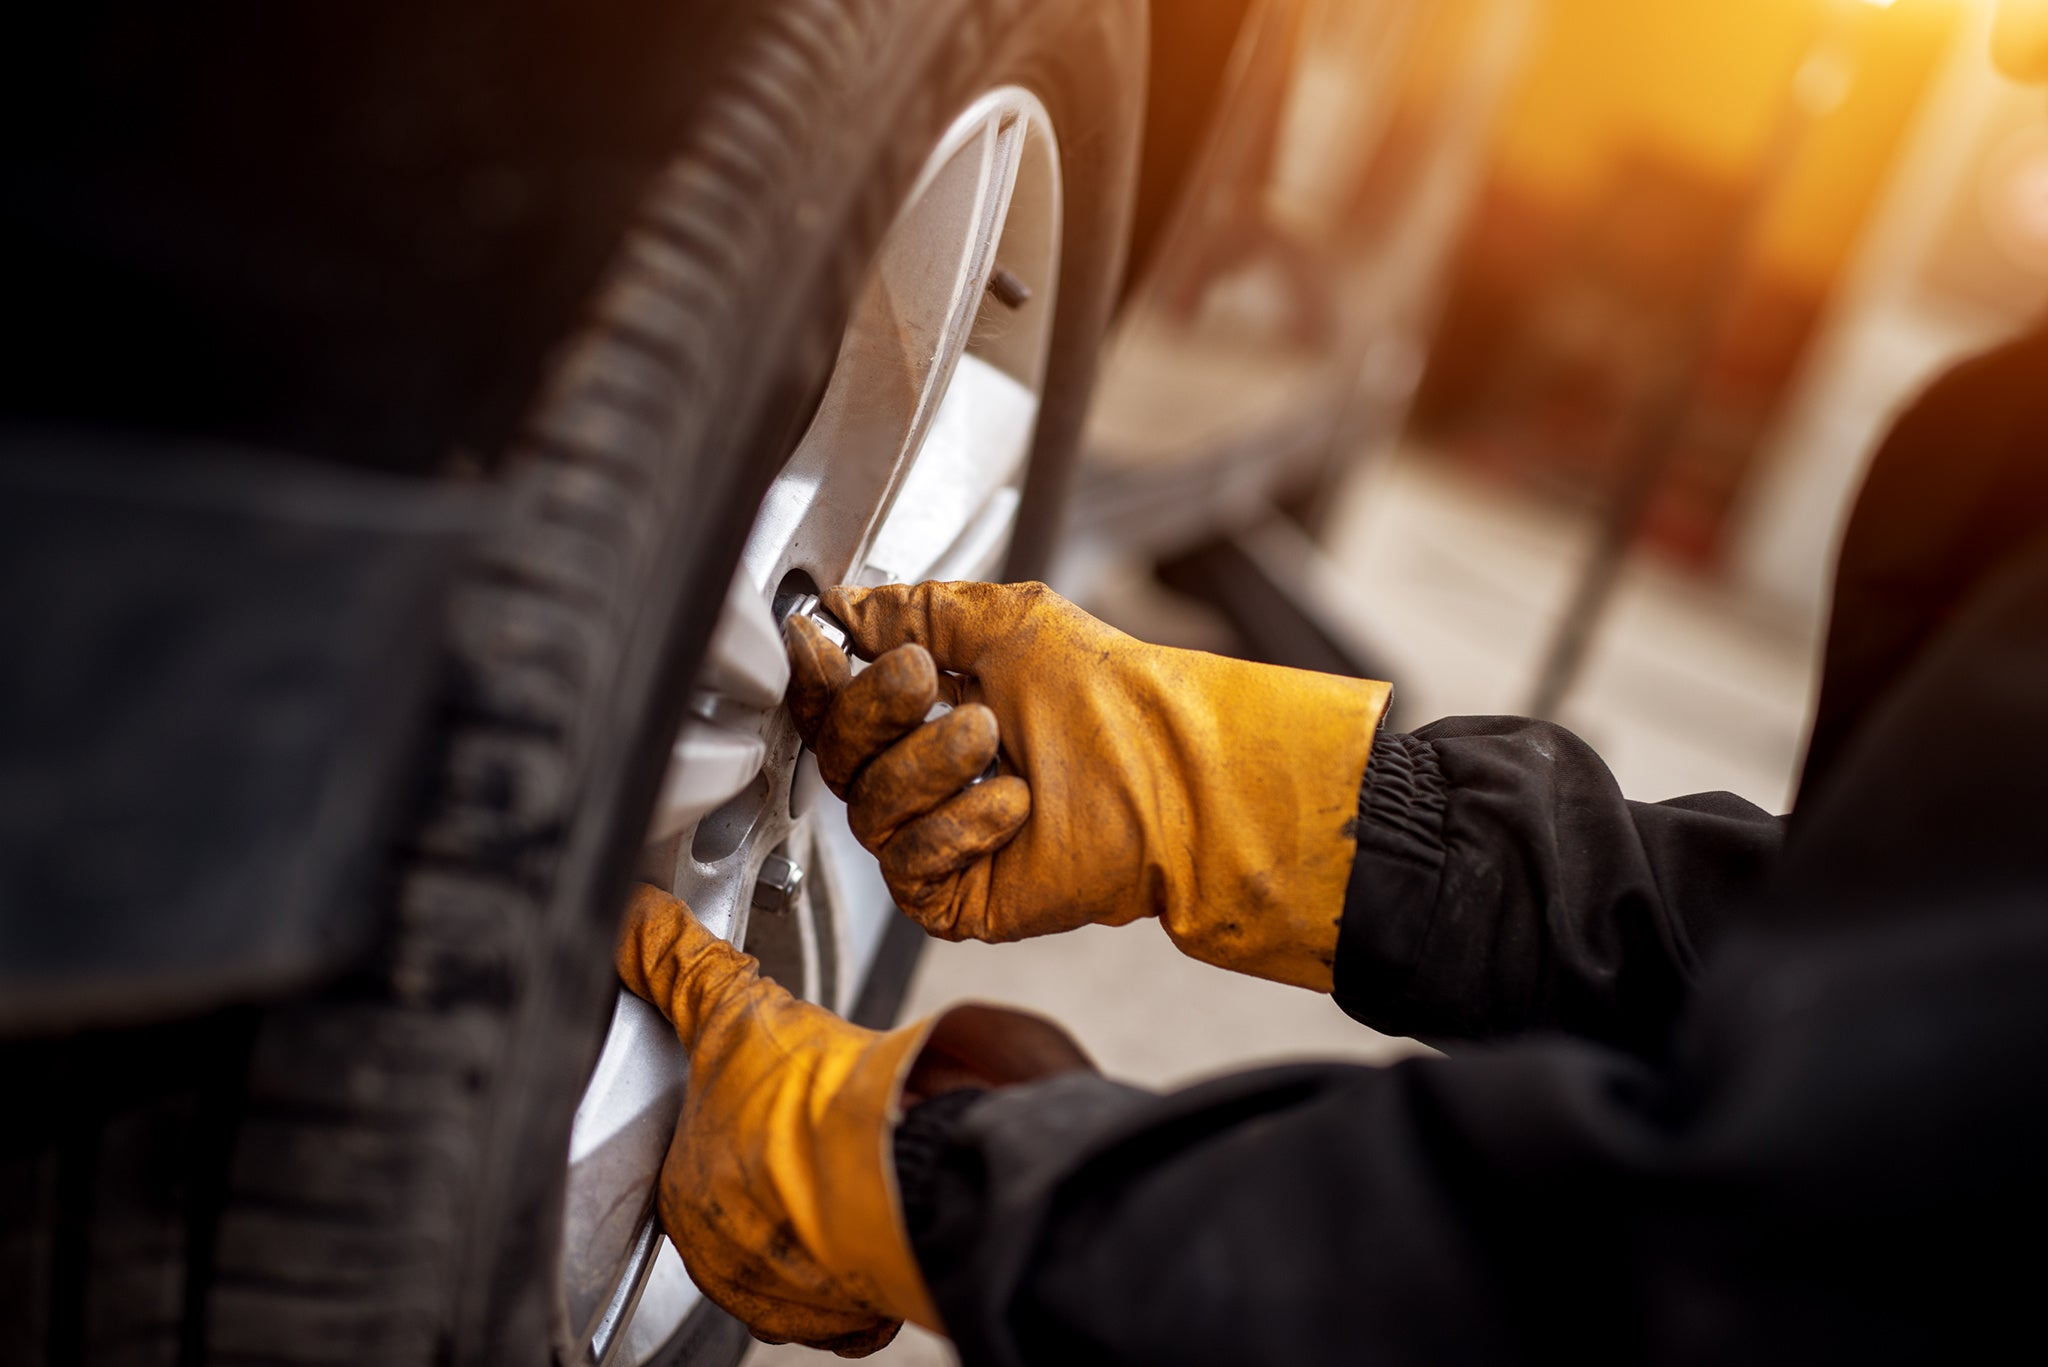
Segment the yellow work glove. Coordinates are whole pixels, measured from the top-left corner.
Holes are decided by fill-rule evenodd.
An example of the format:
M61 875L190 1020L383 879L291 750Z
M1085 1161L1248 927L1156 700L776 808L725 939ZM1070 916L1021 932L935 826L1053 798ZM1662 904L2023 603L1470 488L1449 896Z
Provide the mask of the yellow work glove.
M848 799L854 832L877 856L899 906L941 938L1005 941L1155 915L1185 954L1223 967L1327 993L1350 868L1361 779L1391 691L1386 683L1316 674L1148 645L1102 624L1039 584L949 583L832 590L822 600L873 664L859 675L806 619L791 622L792 708L827 780ZM1003 777L968 787L1000 747ZM957 704L944 718L922 721L934 698Z
M892 1132L905 1107L944 1090L1008 1085L1090 1066L1065 1033L1039 1018L976 1004L955 1008L933 1019L883 1034L854 1026L759 976L756 961L704 930L681 901L643 884L632 893L616 958L621 980L670 1019L689 1054L689 1075L680 1120L660 1176L657 1215L699 1289L759 1337L864 1357L890 1341L904 1319L941 1330L902 1222L892 1152Z

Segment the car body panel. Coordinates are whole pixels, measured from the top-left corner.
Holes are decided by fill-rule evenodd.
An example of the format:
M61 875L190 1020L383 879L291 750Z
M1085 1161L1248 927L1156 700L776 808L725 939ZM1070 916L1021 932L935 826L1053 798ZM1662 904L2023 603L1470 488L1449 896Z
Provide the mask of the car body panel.
M39 432L0 438L0 812L0 1026L70 1026L136 1019L299 983L348 961L372 940L390 832L415 779L420 727L436 697L446 598L464 548L487 520L489 504L479 487L442 487L235 450Z

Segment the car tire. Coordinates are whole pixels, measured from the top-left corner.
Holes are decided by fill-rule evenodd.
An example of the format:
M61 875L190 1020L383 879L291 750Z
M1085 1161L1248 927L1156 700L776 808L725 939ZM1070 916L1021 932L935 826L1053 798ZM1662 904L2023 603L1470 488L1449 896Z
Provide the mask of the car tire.
M668 169L661 176L500 471L503 518L452 603L446 686L417 813L392 867L388 928L373 959L312 995L156 1027L8 1046L7 1071L27 1112L0 1139L0 1303L10 1327L0 1361L500 1364L587 1359L564 1329L557 1277L565 1152L576 1100L609 1016L616 914L688 692L754 511L829 372L849 304L912 174L961 101L998 82L1031 89L1061 127L1063 242L1053 340L1011 570L1034 572L1048 552L1123 260L1140 127L1145 43L1143 0L774 0L754 5ZM743 1343L728 1326L697 1321L670 1360L730 1360Z

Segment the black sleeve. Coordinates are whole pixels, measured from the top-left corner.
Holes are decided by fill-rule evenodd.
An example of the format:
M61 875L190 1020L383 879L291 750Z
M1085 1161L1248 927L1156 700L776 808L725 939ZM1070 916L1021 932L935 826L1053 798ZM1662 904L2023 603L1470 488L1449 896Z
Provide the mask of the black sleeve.
M1823 791L1849 746L1891 689L1930 645L1973 589L2020 556L2048 521L2048 398L2048 327L2039 326L2012 342L1961 363L1931 384L1896 421L1865 472L1840 548L1824 654L1823 676L1799 790L1802 804Z
M1385 734L1376 742L1363 785L1355 856L1335 966L1335 999L1351 1016L1388 1033L1440 1039L1475 1039L1553 1028L1643 1052L1660 1047L1706 950L1760 881L1781 843L1783 821L1728 793L1703 794L1655 804L1628 802L1601 759L1577 736L1552 724L1519 717L1448 719L1413 734Z
M1757 915L1723 937L1661 1056L1652 1059L1579 1038L1532 1039L1377 1069L1327 1064L1244 1074L1163 1098L1084 1074L980 1095L910 1119L924 1145L897 1161L919 1263L968 1367L1053 1363L1272 1365L1538 1362L1775 1363L2003 1360L2040 1337L2039 1288L2048 1266L2038 1240L2048 1202L2048 858L2040 796L2048 749L2048 540L1984 592L1873 717L1779 861ZM1475 770L1459 751L1487 727L1462 722L1429 741L1458 806ZM1645 818L1591 824L1560 796L1555 829L1628 836ZM1507 723L1511 746L1556 746L1559 732ZM1663 873L1643 834L1626 858ZM1521 791L1498 772L1482 796ZM1510 777L1543 769L1527 759L1500 765Z
M899 1163L919 1262L967 1366L1086 1363L1237 1367L1350 1363L1966 1361L2014 1332L2033 1342L2041 1255L2017 1250L2048 1212L2048 1096L2039 1041L2048 1038L2048 918L2028 906L1980 919L1962 936L1951 921L1919 921L1848 945L1757 943L1717 959L1685 1045L1663 1066L1577 1040L1530 1041L1387 1067L1303 1066L1239 1075L1163 1098L1087 1074L986 1094L930 1119L922 1163Z

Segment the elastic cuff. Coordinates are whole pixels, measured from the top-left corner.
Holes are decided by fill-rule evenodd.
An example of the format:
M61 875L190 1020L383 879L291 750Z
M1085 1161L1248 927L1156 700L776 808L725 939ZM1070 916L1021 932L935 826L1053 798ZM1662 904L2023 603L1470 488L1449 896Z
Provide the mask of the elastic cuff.
M1401 997L1413 974L1436 909L1445 859L1444 830L1448 790L1432 744L1407 733L1384 733L1376 737L1361 787L1356 827L1357 849L1350 874L1334 972L1336 1001L1350 1016L1375 1025Z
M1442 831L1447 804L1446 787L1432 744L1411 734L1395 732L1376 736L1360 793L1358 834L1360 846L1390 857L1405 858L1440 868L1443 850Z

